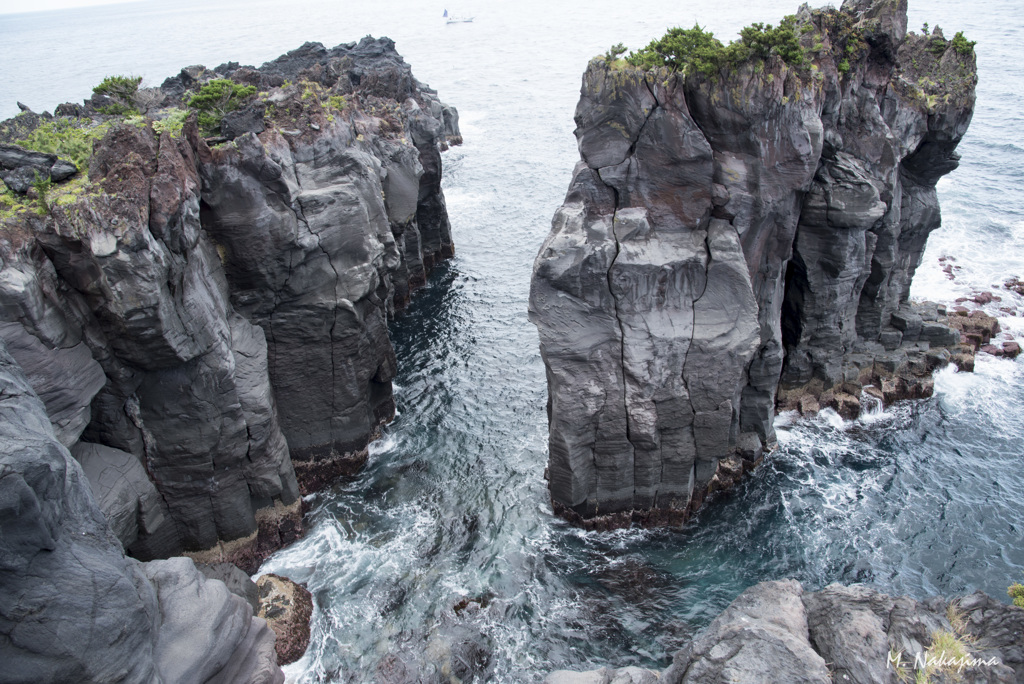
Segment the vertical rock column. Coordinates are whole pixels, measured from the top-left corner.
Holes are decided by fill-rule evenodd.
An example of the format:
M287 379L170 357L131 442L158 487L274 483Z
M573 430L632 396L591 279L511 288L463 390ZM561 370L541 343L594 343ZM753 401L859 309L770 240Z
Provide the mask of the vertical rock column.
M908 288L929 231L939 225L934 182L956 166L955 148L974 110L974 57L939 35L906 37L906 2L850 0L841 9L801 10L795 21L805 61L751 51L743 61L724 63L711 75L696 70L641 69L597 57L585 72L576 119L581 161L534 266L529 316L537 326L549 384L550 486L554 510L589 526L682 521L710 491L733 484L773 443L775 406L809 392L850 418L863 385L904 373L905 396L927 396L929 381L920 377L944 357L928 350L958 343L956 331L911 311Z

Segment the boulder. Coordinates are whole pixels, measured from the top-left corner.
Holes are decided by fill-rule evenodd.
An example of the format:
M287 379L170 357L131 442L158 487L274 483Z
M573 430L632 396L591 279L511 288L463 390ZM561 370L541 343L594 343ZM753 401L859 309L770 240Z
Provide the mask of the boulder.
M267 622L276 635L275 645L278 664L283 665L294 662L303 656L308 646L310 637L310 620L313 608L312 596L307 589L287 578L273 574L262 575L257 581L258 601L258 615Z
M658 682L662 684L721 684L733 682L774 684L778 682L848 682L852 684L895 684L913 680L1015 683L1024 675L1024 610L1007 605L980 592L951 602L937 597L924 601L886 595L866 586L832 584L818 592L806 592L795 580L765 581L747 589L673 657L671 665L660 674L629 667L618 671L610 668L586 672L555 671L544 681L549 684L608 684L612 682ZM954 657L954 651L939 650L935 645L940 634L946 644L955 640L965 656L941 668L936 662Z
M226 113L221 121L220 128L221 134L230 140L246 133L252 133L257 134L263 132L266 128L264 123L265 105L260 100L247 105L241 109Z
M833 681L826 662L811 646L807 638L808 629L802 587L793 580L760 583L745 591L720 615L687 646L674 656L672 665L663 673L661 680L665 684L716 684L733 681L755 684L772 684L783 681L794 684L827 684Z
M245 600L253 610L253 614L259 614L259 589L256 583L252 581L248 575L232 563L215 563L211 564L197 563L196 567L207 579L214 579L224 582L229 591Z

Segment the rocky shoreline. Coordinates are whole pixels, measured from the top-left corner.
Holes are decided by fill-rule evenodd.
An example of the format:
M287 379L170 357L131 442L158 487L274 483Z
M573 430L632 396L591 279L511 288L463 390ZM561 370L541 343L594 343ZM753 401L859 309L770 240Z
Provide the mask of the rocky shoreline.
M253 574L266 556L303 535L302 496L327 486L365 463L367 445L394 415L391 383L397 364L386 324L424 282L432 267L455 254L441 183L441 151L460 141L457 112L416 79L388 38L370 38L329 49L313 42L262 66L188 67L156 88L137 90L137 79L108 78L85 105L61 104L54 116L26 111L0 127L0 336L6 384L17 389L7 403L2 469L4 546L0 657L15 681L282 681L277 663L297 659L308 641L309 593L287 590L298 614L278 631L279 658L273 655L274 634L254 612L267 613L226 591L223 578L244 596L254 589L216 564L227 562ZM56 623L74 624L92 645L52 643L32 631L51 630ZM215 622L190 631L189 614L199 612ZM198 571L184 553L203 565L216 581ZM94 579L70 588L87 571Z
M555 671L545 679L545 684L719 684L723 682L809 684L848 682L852 684L895 684L908 681L1013 683L1024 681L1024 609L1008 606L980 592L951 601L940 598L919 601L905 597L892 597L863 585L830 585L817 592L807 592L796 580L765 581L746 590L674 656L671 666L660 672L634 667L583 672Z

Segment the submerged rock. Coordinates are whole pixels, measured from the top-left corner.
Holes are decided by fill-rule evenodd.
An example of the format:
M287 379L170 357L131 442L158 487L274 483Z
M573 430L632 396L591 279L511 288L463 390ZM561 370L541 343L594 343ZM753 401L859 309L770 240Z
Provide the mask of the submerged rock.
M841 9L801 10L793 22L807 61L792 65L775 53L711 71L643 69L597 57L587 67L575 120L581 158L564 203L534 264L529 315L538 328L549 388L549 487L556 512L590 527L684 521L716 482L730 481L736 464L721 464L753 439L771 449L775 408L831 408L850 418L858 415L863 387L891 384L885 400L931 395L930 370L949 359L928 356L936 347L959 345L958 332L908 302L909 287L929 233L940 224L934 183L957 166L956 147L972 117L976 76L973 52L962 54L942 37L906 34L906 2L848 0Z

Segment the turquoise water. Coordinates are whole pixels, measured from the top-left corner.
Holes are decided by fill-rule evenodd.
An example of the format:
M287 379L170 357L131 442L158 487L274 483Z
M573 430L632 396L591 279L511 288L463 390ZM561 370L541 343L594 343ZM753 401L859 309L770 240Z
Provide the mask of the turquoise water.
M14 114L16 98L40 111L85 95L105 74L131 71L156 84L188 63L261 62L312 39L331 45L372 34L391 36L421 79L461 111L465 145L445 153L445 187L457 251L391 326L400 364L396 387L399 415L373 449L365 472L312 499L309 535L270 559L264 568L306 582L316 598L311 650L287 672L296 681L376 681L394 656L419 665L426 680L462 657L479 681L537 681L551 668L635 664L663 666L674 649L751 583L794 576L815 589L831 582L866 581L886 591L919 596L984 590L1005 599L1005 586L1024 577L1023 363L980 357L976 374L939 373L935 397L850 424L828 414L811 423L779 419L780 448L742 486L710 503L683 531L583 533L552 517L542 476L546 460L545 380L535 331L525 318L530 269L577 160L572 117L586 60L620 41L636 48L672 24L702 23L724 37L750 21L773 21L796 8L796 2L756 2L740 14L708 0L685 4L645 2L499 3L463 2L448 11L477 17L472 24L444 25L438 8L417 2L188 4L146 3L0 18L0 116ZM958 170L939 183L945 226L932 237L913 295L947 302L1024 272L1024 181L1022 10L1016 2L911 1L911 27L927 21L979 41L979 103ZM954 256L962 269L952 282L940 271L939 256ZM1021 298L1003 290L1001 306L1024 309ZM1004 328L1021 331L1020 318L1004 316Z

